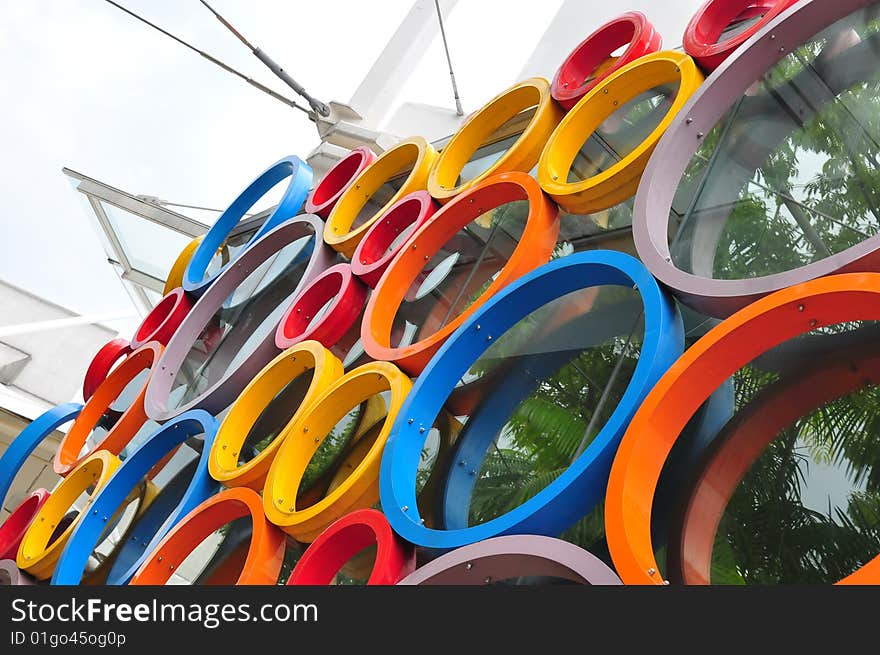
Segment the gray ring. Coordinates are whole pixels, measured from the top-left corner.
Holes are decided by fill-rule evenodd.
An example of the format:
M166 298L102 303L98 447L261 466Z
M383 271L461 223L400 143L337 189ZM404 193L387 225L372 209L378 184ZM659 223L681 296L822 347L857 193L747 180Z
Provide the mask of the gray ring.
M242 252L232 265L222 272L198 300L172 337L155 367L148 383L144 404L147 415L155 421L166 421L192 409L203 409L213 414L222 411L239 395L246 385L279 351L275 344L275 329L270 330L252 353L235 369L224 373L223 377L196 398L176 409L168 409L168 400L176 377L189 352L208 323L230 294L257 268L270 257L292 242L307 235L314 235L315 241L314 248L302 276L293 292L277 302L275 306L290 302L313 278L337 261L337 254L322 242L324 222L317 215L303 214L282 223L259 239Z
M29 576L21 571L17 566L15 561L11 560L0 560L0 586L32 586L36 584Z
M672 263L667 239L668 219L675 194L685 170L700 146L702 137L710 132L724 114L760 76L789 53L838 20L862 8L875 4L872 0L801 0L780 15L752 37L722 64L694 94L662 137L646 168L636 196L633 219L633 237L639 257L649 270L681 300L692 308L711 316L725 317L765 295L798 283L833 273L875 271L880 270L880 234L875 235L843 251L793 270L755 278L735 280L717 280L685 272Z
M589 585L622 585L617 575L604 563L591 553L571 543L551 537L532 535L509 535L491 538L455 549L419 568L401 580L397 585L482 585L497 581L523 576L551 576Z

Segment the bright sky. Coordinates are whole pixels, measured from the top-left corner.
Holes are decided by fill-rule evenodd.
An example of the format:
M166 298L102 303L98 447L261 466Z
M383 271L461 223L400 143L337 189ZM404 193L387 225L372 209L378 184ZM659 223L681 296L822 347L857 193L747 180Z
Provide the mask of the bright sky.
M0 141L4 146L0 169L4 181L0 278L81 313L131 310L129 299L108 263L91 223L61 169L64 165L132 193L154 195L170 201L222 208L257 174L284 154L307 155L319 142L313 125L300 114L254 89L101 0L0 0L0 53L5 65L0 81ZM324 100L348 100L412 4L410 0L307 2L284 0L213 0L212 4L252 41L268 52L314 95ZM470 111L515 81L563 0L461 0L447 20L447 31L466 112ZM197 0L120 0L124 5L288 96L293 93L271 75ZM452 106L448 74L439 39L427 45L423 61L399 99ZM698 0L674 0L662 3L635 0L618 9L664 7L662 16L650 16L658 27L668 27L667 45L677 45L688 17L699 4ZM582 37L616 12L605 3L584 1ZM0 324L16 323L0 309Z

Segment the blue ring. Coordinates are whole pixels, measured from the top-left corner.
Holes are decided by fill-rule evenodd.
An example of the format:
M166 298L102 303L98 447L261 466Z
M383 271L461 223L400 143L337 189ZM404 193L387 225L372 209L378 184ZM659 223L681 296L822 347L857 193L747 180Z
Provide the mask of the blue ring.
M0 505L4 501L15 477L28 458L46 437L63 424L76 418L84 406L77 403L66 403L57 406L47 411L35 419L18 434L0 458Z
M266 193L287 176L291 179L279 203L239 253L277 226L296 215L303 206L312 182L313 175L312 168L295 155L280 160L261 173L233 202L220 216L204 237L191 258L183 275L182 284L184 290L199 297L214 280L235 258L210 276L205 277L209 265L215 254L251 207Z
M504 534L558 535L588 513L603 499L614 454L630 419L654 384L684 351L683 321L674 303L640 261L622 252L588 251L550 262L507 286L485 304L447 340L416 381L395 422L385 446L380 471L380 495L382 507L392 527L403 538L417 545L438 550L447 550ZM420 522L415 495L417 468L424 440L423 427L432 425L452 389L475 360L501 335L534 310L573 291L606 285L634 286L639 290L644 307L644 338L641 353L623 397L605 425L583 453L559 477L532 498L506 514L476 526L446 530L430 529ZM447 489L447 498L456 495L454 490Z
M108 584L126 584L158 543L185 515L215 492L219 485L209 476L207 462L218 424L217 420L205 410L192 410L181 415L165 424L135 450L116 471L92 501L89 512L84 514L69 539L58 561L51 581L52 585L75 585L79 584L90 554L98 543L106 525L106 517L112 516L124 500L156 463L188 438L204 433L204 443L198 466L182 499L160 526L149 525L150 531L144 531L140 525L135 525L129 539L139 536L150 541L134 564Z

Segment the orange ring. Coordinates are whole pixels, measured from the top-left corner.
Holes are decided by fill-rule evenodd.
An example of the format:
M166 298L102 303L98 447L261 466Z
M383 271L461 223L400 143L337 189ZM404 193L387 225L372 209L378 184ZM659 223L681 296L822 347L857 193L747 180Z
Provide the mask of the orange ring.
M363 317L361 337L363 348L372 359L392 362L413 375L418 375L447 338L485 302L501 289L524 274L549 261L557 240L559 228L558 208L541 190L535 179L522 172L508 172L492 176L446 204L416 231L386 270L379 285L370 297ZM425 263L465 226L489 208L520 200L528 200L529 212L523 234L511 257L488 287L469 307L433 333L419 341L401 348L391 347L391 334L395 316L408 291L418 277Z
M429 171L437 157L437 151L422 137L412 137L397 144L385 152L362 171L341 195L327 218L323 235L326 244L350 259L360 241L372 225L401 198L414 191L425 189ZM400 187L380 209L356 227L352 227L359 213L378 190L386 183L409 169L409 171Z
M167 583L174 571L205 538L230 521L250 515L253 523L253 530L247 555L235 585L273 585L277 582L285 552L285 534L269 523L263 513L261 499L258 493L246 487L236 487L212 496L194 509L175 526L161 541L131 580L131 585L159 585Z
M657 383L634 416L618 448L608 483L605 514L606 536L616 570L625 584L662 584L651 540L651 510L659 476L671 450L686 423L708 396L733 373L761 354L788 339L817 328L848 321L880 319L880 273L851 273L820 278L773 293L740 310L719 324L687 350ZM876 584L880 581L880 555L841 582L847 583Z
M78 416L58 447L53 462L53 468L57 474L65 476L82 461L87 455L80 456L80 452L87 442L88 437L100 419L128 384L144 369L152 369L162 354L163 346L157 342L148 342L124 359L97 388ZM122 414L107 434L90 452L106 450L114 455L118 455L148 419L144 407L144 398L149 376L131 404Z
M815 409L880 380L880 350L874 342L853 344L799 361L797 366L761 391L727 423L713 441L711 456L701 466L685 498L681 525L668 545L667 552L670 559L670 577L674 571L685 585L711 585L711 563L716 533L730 499L745 476L770 442L801 417Z

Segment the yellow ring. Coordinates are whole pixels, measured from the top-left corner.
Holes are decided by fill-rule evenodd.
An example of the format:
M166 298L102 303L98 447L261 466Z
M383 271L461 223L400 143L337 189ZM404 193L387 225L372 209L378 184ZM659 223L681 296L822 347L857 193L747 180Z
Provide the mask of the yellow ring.
M208 469L211 477L228 487L245 486L258 492L262 490L271 463L281 445L285 433L283 429L269 445L250 461L242 465L238 465L238 455L251 429L268 405L287 384L307 371L312 370L312 379L301 403L288 421L288 425L297 420L323 391L344 374L342 362L317 341L307 340L285 350L264 367L246 387L232 406L220 425L209 454Z
M195 238L188 244L182 250L174 262L168 274L163 291L163 296L167 295L176 288L181 287L184 273L195 251L201 243L204 237L203 235Z
M386 362L371 362L350 371L323 392L307 412L286 428L283 442L270 467L263 494L264 511L268 519L299 541L311 542L334 521L353 510L373 505L379 498L379 471L383 449L396 417L412 385L410 379L394 365ZM349 476L323 498L309 507L297 509L295 503L302 476L321 442L347 413L370 397L390 390L387 417L370 449Z
M645 167L656 145L677 114L703 81L703 74L688 55L672 51L662 51L647 55L625 66L607 78L588 93L568 112L548 141L540 157L537 178L543 190L551 196L564 211L575 214L592 214L612 207L634 196ZM587 179L571 183L566 182L570 170L579 151L588 138L620 107L640 94L658 86L675 81L679 81L679 88L670 108L657 126L642 143L609 168Z
M549 82L545 78L535 77L518 83L498 95L467 119L442 150L431 170L427 182L427 188L430 194L441 203L445 203L476 185L493 174L512 171L529 172L536 164L546 143L563 116L563 111L551 97ZM537 107L526 128L506 152L484 172L467 181L457 185L459 177L464 167L473 157L477 150L491 140L498 129L521 112L533 107Z
M424 189L430 169L437 157L437 151L422 137L413 137L397 144L382 154L358 175L339 199L328 217L324 232L324 242L350 259L360 241L375 221L402 197L414 191ZM355 219L376 191L385 183L407 170L411 170L399 189L382 208L360 225L352 229Z
M82 511L87 512L92 500L111 477L121 463L116 456L105 450L100 450L88 456L62 480L39 511L24 535L16 557L18 567L41 580L50 578L57 562L70 536L80 521L78 516L59 537L50 543L50 539L56 527L84 491L95 485Z

